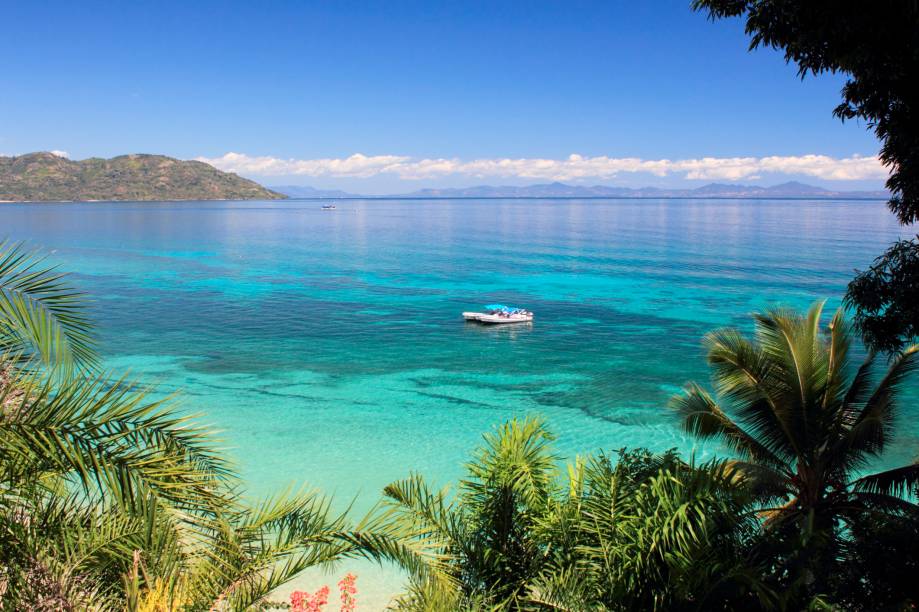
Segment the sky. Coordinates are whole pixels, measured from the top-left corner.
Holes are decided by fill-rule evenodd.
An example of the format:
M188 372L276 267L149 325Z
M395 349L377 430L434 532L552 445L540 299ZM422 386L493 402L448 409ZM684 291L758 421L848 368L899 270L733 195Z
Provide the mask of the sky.
M888 173L877 161L878 141L862 122L842 123L832 116L844 78L838 74L801 79L776 50L749 51L741 20L713 21L691 10L689 0L646 2L603 1L309 2L253 1L59 2L0 0L5 25L0 48L0 156L47 150L78 159L134 153L155 153L204 161L270 185L307 185L366 193L397 193L421 188L562 181L575 184L686 187L717 181L770 185L792 179L840 189L879 189Z

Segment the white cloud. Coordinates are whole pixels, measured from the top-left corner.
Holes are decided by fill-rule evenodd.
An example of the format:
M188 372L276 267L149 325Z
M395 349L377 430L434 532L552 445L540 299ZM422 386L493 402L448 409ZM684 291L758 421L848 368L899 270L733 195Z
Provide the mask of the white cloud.
M354 177L365 178L388 172L395 172L400 165L410 162L410 158L402 156L366 156L358 153L346 158L329 158L305 160L283 159L272 157L253 157L243 154L230 152L218 158L208 158L200 157L196 159L214 166L221 170L251 175L268 176L302 175L316 177L330 176L335 177Z
M56 156L64 158L69 158L70 156L68 152L59 150L53 150L49 152Z
M659 177L676 176L692 180L729 180L756 179L768 174L805 176L837 181L876 179L886 179L890 171L875 157L854 155L846 158L834 158L822 155L717 158L712 157L678 160L648 160L637 158L585 157L575 154L563 159L523 158L489 158L466 160L455 158L420 159L394 155L368 156L357 153L346 158L282 159L268 156L254 157L239 153L229 153L217 158L196 158L222 170L257 176L291 176L367 178L383 174L393 175L406 180L427 179L454 176L481 178L518 178L559 181L611 179L623 174L647 174Z

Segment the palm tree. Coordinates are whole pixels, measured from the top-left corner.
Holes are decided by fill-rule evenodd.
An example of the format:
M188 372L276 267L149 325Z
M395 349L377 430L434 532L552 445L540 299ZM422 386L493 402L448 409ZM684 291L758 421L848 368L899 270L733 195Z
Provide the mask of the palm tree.
M835 313L823 334L820 327L823 302L817 302L805 316L779 308L755 316L755 338L750 341L734 328L711 332L705 339L717 399L693 382L671 400L671 407L679 413L685 430L701 438L713 438L725 443L738 458L734 465L751 481L757 494L769 502L765 506L766 525L772 529L797 534L803 554L799 560L803 581L813 591L822 587L847 529L866 516L916 514L917 508L908 499L919 481L919 463L870 474L861 473L883 454L894 433L898 394L906 377L917 367L917 345L895 355L885 373L876 379L877 359L873 353L853 372L851 361L852 338L841 309Z
M638 448L630 451L620 450L617 458L603 454L577 462L570 472L569 494L549 512L539 530L551 557L539 578L531 584L529 601L538 608L570 610L693 610L771 608L779 601L765 581L766 571L754 548L757 526L746 483L725 461L715 460L698 465L684 462L672 450L659 456Z
M603 454L569 466L567 488L560 485L557 459L549 444L553 438L540 418L513 419L485 437L454 497L445 490L433 491L420 475L386 486L387 501L381 519L401 542L413 540L429 561L410 569L410 591L397 602L401 610L554 610L711 609L726 605L772 604L777 600L761 579L762 569L744 548L757 527L745 483L721 461L697 466L682 462L673 452L658 456L645 451L621 452L616 463Z
M245 502L237 476L217 449L211 432L177 410L170 400L153 400L135 383L98 372L85 300L61 275L43 266L35 252L0 243L0 608L46 610L240 610L263 604L272 591L309 567L349 556L393 559L423 575L432 562L426 549L369 519L355 525L330 511L329 501L315 493L277 496L256 504Z
M457 496L453 499L446 489L433 491L419 474L388 485L384 491L386 498L379 520L401 541L413 542L426 552L428 561L411 568L412 580L410 592L399 602L404 609L493 609L506 606L516 607L529 582L539 572L544 555L534 535L535 524L547 509L556 485L557 461L549 443L555 438L546 429L542 419L532 417L519 421L514 419L484 437L484 443L467 466L467 478L461 481Z
M68 284L64 276L45 266L39 255L20 246L0 242L0 525L0 552L5 570L0 577L0 600L22 608L81 608L89 602L103 607L122 586L119 571L133 554L125 547L141 530L139 524L173 533L173 540L213 519L225 504L230 469L214 449L207 433L160 401L151 401L130 382L94 371L97 361L85 297Z
M130 383L101 376L61 378L53 375L32 374L24 375L8 368L0 385L0 463L0 553L6 562L8 598L22 608L37 607L49 596L58 608L83 607L88 600L100 605L123 592L121 578L135 550L142 551L138 538L153 531L173 543L205 532L227 504L231 473L225 461L215 452L206 430L196 427L161 401L150 401Z

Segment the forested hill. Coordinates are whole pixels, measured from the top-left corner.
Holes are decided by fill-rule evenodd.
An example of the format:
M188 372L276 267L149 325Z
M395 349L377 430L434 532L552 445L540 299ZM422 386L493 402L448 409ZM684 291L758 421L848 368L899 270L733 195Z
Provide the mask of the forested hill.
M52 153L40 152L11 157L0 156L0 201L168 200L225 200L280 199L285 196L235 174L223 172L205 163L197 161L185 161L159 155L136 154L119 156L110 159L94 158L76 161Z

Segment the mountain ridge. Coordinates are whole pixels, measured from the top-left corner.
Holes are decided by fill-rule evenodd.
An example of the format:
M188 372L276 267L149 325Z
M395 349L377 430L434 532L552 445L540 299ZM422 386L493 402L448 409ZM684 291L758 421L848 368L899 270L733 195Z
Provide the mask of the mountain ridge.
M308 186L287 185L269 186L271 190L284 194L292 198L320 199L331 198L329 199L344 198L364 197L340 190L328 190L318 189Z
M713 183L690 189L669 189L654 187L632 188L597 185L591 186L570 185L558 182L520 186L502 186L482 185L463 188L426 188L403 194L385 195L359 195L336 190L322 190L300 186L280 186L271 188L292 197L328 199L377 198L593 198L809 198L888 199L890 194L885 191L844 191L832 190L795 181L790 181L781 184L765 187L761 186L723 183Z
M77 161L50 152L37 152L12 157L0 156L0 201L149 201L282 199L287 196L268 189L251 180L223 171L203 162L180 160L162 155L140 154L128 154L107 159L93 158Z

